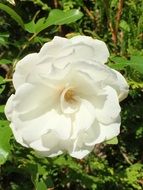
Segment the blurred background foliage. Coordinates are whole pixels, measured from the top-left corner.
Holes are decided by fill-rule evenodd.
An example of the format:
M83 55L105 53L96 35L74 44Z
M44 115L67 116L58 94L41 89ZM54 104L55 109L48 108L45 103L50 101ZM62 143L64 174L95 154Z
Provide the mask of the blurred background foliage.
M77 190L87 189L96 190L143 190L143 1L141 0L45 0L0 0L0 190L50 190L54 189ZM103 143L95 146L94 151L83 160L77 160L65 155L54 158L40 158L30 149L25 149L15 142L4 114L4 106L8 98L14 91L12 84L12 74L17 61L27 54L31 52L39 51L42 44L52 39L55 35L64 36L68 38L78 34L87 35L95 38L104 40L108 45L111 55L108 64L111 67L120 71L126 78L130 86L130 92L128 98L121 103L122 109L122 121L121 132L118 138L118 144L114 142Z

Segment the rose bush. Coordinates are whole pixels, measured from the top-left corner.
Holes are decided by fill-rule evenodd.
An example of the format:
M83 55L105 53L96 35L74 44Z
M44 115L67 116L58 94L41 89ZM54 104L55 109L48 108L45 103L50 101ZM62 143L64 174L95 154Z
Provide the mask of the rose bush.
M67 152L73 157L82 158L92 151L95 144L99 143L112 138L118 135L120 130L120 110L119 101L123 100L128 95L128 86L126 81L120 73L103 64L108 61L109 53L107 47L104 42L84 36L77 36L70 39L55 37L52 41L45 44L41 49L39 53L33 53L28 55L18 62L13 77L13 82L16 92L8 100L5 109L6 116L11 123L10 126L17 142L26 147L30 147L37 151L41 156L55 156Z

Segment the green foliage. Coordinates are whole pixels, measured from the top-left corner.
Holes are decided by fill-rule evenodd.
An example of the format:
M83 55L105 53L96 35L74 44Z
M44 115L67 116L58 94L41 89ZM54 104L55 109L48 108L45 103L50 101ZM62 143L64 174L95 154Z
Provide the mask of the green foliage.
M8 6L4 4L0 3L0 9L1 9L8 13L22 28L24 28L24 24L22 18L12 9Z
M114 138L104 142L107 144L118 144L118 139L119 138L115 137Z
M10 64L12 62L9 60L5 59L1 59L0 62L0 64Z
M0 165L4 164L8 158L11 148L10 145L10 138L12 134L10 129L9 126L9 122L6 120L5 119L3 115L4 107L5 106L0 106Z
M40 18L35 24L34 20L30 21L29 23L25 24L25 28L28 32L36 34L36 35L43 30L49 27L50 26L55 25L59 25L68 24L76 21L82 17L82 13L78 10L75 9L67 11L68 12L61 11L63 10L54 9L50 11L48 18L44 18L46 17Z
M46 0L20 0L10 1L1 0L0 7L0 25L1 29L0 34L0 105L0 163L1 167L0 174L0 190L29 190L33 189L38 190L44 190L52 188L57 189L76 189L103 190L107 189L116 190L139 190L143 189L143 157L142 153L143 137L143 53L142 49L143 47L143 0L134 0L124 1L120 0L98 1L91 0L87 1L81 0ZM130 92L128 98L121 103L122 109L122 123L120 135L116 138L96 146L92 153L86 158L82 160L77 160L65 155L54 158L42 158L30 149L25 149L15 142L10 129L9 124L4 115L4 106L8 98L14 91L11 81L14 68L18 60L28 53L38 51L42 44L50 40L56 35L70 37L79 34L83 34L91 36L95 38L102 39L107 43L112 54L107 64L112 68L120 71L126 78L130 87Z
M133 69L137 71L141 74L143 74L143 55L135 55L131 56L129 59L123 58L125 57L120 57L116 56L111 58L110 61L111 63L109 65L114 68L118 70L121 70L126 68L127 67L133 68Z

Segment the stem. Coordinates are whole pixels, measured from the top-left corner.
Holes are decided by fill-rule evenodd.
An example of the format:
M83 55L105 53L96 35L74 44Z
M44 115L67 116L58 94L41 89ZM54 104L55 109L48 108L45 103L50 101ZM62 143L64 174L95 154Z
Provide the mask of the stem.
M107 19L107 23L111 33L112 37L113 44L115 45L116 48L116 39L115 28L113 26L112 22L110 20L110 13L109 2L104 0L103 1L103 3L106 15Z
M95 19L93 15L86 6L83 6L83 8L84 10L91 19L92 20L94 20Z
M116 36L117 36L119 25L122 13L124 0L119 0L118 5L117 12L115 17L116 23Z
M58 0L54 0L54 7L57 8L58 8Z
M113 26L112 22L110 20L110 16L109 18L110 12L109 13L110 8L109 10L109 5L108 3L103 1L104 3L105 10L107 18L108 25L110 29L112 37L112 40L116 48L117 44L118 37L117 39L118 33L119 25L122 13L124 0L119 0L118 2L118 6L115 18L116 23L114 27Z
M129 159L126 153L124 153L121 149L120 147L120 151L122 155L126 161L129 165L132 165L132 163Z
M8 82L12 82L12 79L7 79L7 78L3 80L4 83Z

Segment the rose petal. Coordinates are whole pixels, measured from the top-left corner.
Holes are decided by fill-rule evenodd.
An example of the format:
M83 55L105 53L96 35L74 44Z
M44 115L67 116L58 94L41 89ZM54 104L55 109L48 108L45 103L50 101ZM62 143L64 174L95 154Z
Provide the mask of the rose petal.
M115 90L109 86L107 86L103 88L103 92L99 97L98 99L98 96L97 96L94 102L94 105L96 109L96 116L97 120L101 122L102 123L106 124L113 123L119 115L120 114L121 108L120 108L117 94Z
M79 59L80 58L89 60L90 59L94 59L95 61L103 64L106 63L109 56L109 52L105 43L102 41L95 39L94 40L90 37L84 36L76 36L71 39L73 46L75 50L75 58Z
M129 87L127 82L123 76L117 71L112 69L112 70L116 75L117 79L116 77L116 81L115 79L111 84L116 90L118 94L119 101L120 101L124 100L127 96L129 91Z
M13 93L9 98L5 106L5 114L7 118L7 119L11 121L12 119L13 107L14 109L13 104L13 100L15 95Z
M107 60L109 56L109 52L105 43L102 41L95 39L94 40L90 37L84 36L78 36L71 38L67 43L66 41L66 45L61 44L61 52L62 53L58 54L57 59L53 60L53 64L58 68L62 68L65 67L66 64L75 62L75 60L77 61L88 60L86 61L92 60L92 64L99 63L103 64L108 61Z
M41 138L41 136L52 130L58 135L59 139L68 139L71 133L71 120L70 118L63 115L54 110L51 110L51 111L43 115L32 120L24 121L20 119L18 114L15 113L13 117L14 122L13 125L15 129L15 130L19 130L25 142L30 143L32 143L32 141L36 141L37 139Z
M48 130L50 131L41 136L41 138L32 142L31 144L30 142L30 147L36 150L37 151L50 151L50 150L55 148L56 150L56 148L59 144L58 145L59 141L58 135L50 130ZM54 141L52 140L55 139Z
M55 157L60 155L63 154L63 151L62 151L57 148L55 149L54 149L50 151L36 151L40 156L49 157Z
M49 42L44 44L39 53L39 54L42 59L43 55L44 57L47 56L54 57L52 58L59 56L60 52L61 54L61 49L66 46L70 43L68 39L56 36L55 36L53 40ZM66 54L66 52L62 51L62 55Z
M27 77L31 74L33 75L35 67L36 64L38 59L37 60L38 56L37 53L34 53L30 54L26 56L17 63L16 66L15 71L13 77L13 82L15 89L16 89L25 82Z
M56 135L50 132L47 136L47 133L44 138L49 139L48 144L48 146L43 143L43 137L41 140L41 138L31 143L30 142L30 147L34 149L40 156L50 157L57 156L63 153L63 151L61 150L59 150L59 146L58 142L59 142L56 137L57 137ZM53 142L53 137L56 140L54 141Z
M105 141L106 140L112 139L113 138L117 136L118 136L118 135L120 131L120 117L118 117L114 123L107 125L100 123L99 122L98 126L96 122L94 126L93 124L92 126L87 132L85 138L85 143L86 141L85 145L88 146L92 146L96 144L98 144Z
M26 143L24 141L22 137L21 131L16 129L16 128L12 122L10 125L10 127L13 133L14 137L18 143L19 143L23 146L25 147L29 147L30 146Z
M94 147L90 147L84 146L83 147L76 150L76 149L72 152L70 154L71 156L78 159L82 159L83 158L91 152Z
M71 156L76 158L81 159L91 152L94 147L95 146L87 146L85 145L84 132L81 132L77 139L73 142L73 149L72 149L68 151Z
M50 87L41 85L35 85L27 83L25 83L17 89L16 93L14 96L13 100L13 104L14 110L20 114L21 114L21 119L26 120L26 119L28 120L34 118L43 114L46 112L48 112L56 103L57 105L57 100L58 96L56 91Z
M83 99L81 99L81 104L79 110L75 115L72 120L73 125L73 129L71 139L73 139L77 137L80 133L80 132L85 131L91 126L94 121L96 116L95 113L95 109L93 105L88 101Z
M79 61L77 62L73 65L72 66L73 68L81 73L82 73L88 76L88 78L92 79L95 82L99 82L104 84L104 81L107 81L109 77L110 78L115 77L115 75L112 71L111 69L104 65L96 63L95 61L93 66L93 61L89 60L89 61L82 60L84 61Z

